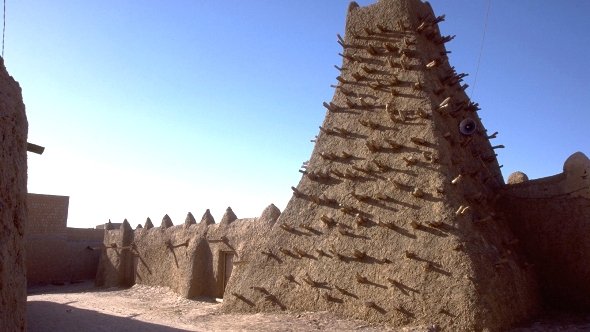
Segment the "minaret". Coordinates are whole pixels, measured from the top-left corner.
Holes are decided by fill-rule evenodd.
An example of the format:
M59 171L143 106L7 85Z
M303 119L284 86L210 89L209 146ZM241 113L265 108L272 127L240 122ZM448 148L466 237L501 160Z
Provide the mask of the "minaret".
M345 37L337 36L342 48L342 62L332 101L323 103L327 112L310 159L288 205L264 240L250 248L242 257L246 263L235 271L226 291L223 307L238 311L330 311L343 316L400 326L409 325L437 325L446 330L501 330L529 316L536 311L537 300L533 275L512 245L514 238L505 221L498 218L493 207L496 192L504 183L495 155L490 139L478 116L479 107L464 93L463 76L451 67L445 45L455 36L441 36L438 26L445 16L435 16L429 4L416 0L382 0L364 8L353 2L349 5Z

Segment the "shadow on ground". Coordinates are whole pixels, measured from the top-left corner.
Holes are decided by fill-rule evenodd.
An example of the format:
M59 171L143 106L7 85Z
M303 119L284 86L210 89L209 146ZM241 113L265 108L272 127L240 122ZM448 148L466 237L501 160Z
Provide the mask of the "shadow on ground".
M101 293L113 291L119 291L124 288L118 287L112 287L108 288L104 287L96 287L93 280L85 280L83 281L71 282L67 282L59 284L45 284L27 285L27 295L50 294L63 294L70 293L93 292L101 292Z
M134 320L133 316L127 317L123 317L108 315L94 311L76 308L68 305L45 301L29 301L27 304L27 323L29 332L79 331L92 332L106 331L113 332L153 331L176 332L188 331L181 329L173 328L161 325Z

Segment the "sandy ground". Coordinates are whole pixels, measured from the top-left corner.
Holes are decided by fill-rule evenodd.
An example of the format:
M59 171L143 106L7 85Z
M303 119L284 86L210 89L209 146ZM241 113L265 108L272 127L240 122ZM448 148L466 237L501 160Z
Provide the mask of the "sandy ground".
M113 288L109 289L97 289L87 282L72 285L40 287L29 289L27 312L28 330L32 332L49 331L175 331L242 331L246 330L259 331L324 331L328 330L339 331L355 330L366 331L394 331L383 326L369 325L365 322L339 319L326 312L291 314L228 314L220 312L221 302L189 300L177 295L167 288L136 285L128 289ZM426 331L428 330L424 328L407 329L404 331Z
M95 289L90 281L62 286L48 286L29 289L27 312L28 330L32 332L49 331L107 331L111 332L124 331L257 331L417 331L437 331L426 326L393 330L384 326L369 325L365 322L338 318L326 312L312 313L271 314L267 313L249 314L229 314L220 312L221 304L216 301L201 301L184 299L167 288L136 285L128 289L113 288L107 289ZM513 330L512 332L579 331L590 331L590 316L580 317L561 316L534 322L529 326Z

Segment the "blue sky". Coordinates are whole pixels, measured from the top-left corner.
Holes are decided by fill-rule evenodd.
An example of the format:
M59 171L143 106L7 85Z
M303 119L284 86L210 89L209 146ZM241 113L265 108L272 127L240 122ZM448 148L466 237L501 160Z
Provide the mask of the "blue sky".
M332 66L342 64L335 34L343 32L348 1L332 0L265 1L113 0L91 1L57 0L7 1L5 64L11 75L21 84L29 121L29 141L47 147L43 156L29 154L29 192L70 196L69 227L90 227L111 220L118 223L126 217L133 225L144 222L149 215L157 224L167 212L175 224L181 223L190 210L198 219L208 207L218 221L228 205L241 217L256 217L271 202L283 210L291 195L290 186L298 184L300 163L308 159L313 146L310 142L326 114L321 102L331 100L337 71ZM498 155L505 177L519 169L534 179L559 173L566 158L576 150L590 154L588 135L590 84L590 1L491 0L488 27L475 89L466 90L481 107L480 116L488 130L501 132L493 143L507 145ZM473 87L488 0L432 0L436 15L446 14L447 20L440 25L443 33L458 35L448 45L451 63L458 71L471 74L464 80ZM366 0L359 5L374 3Z

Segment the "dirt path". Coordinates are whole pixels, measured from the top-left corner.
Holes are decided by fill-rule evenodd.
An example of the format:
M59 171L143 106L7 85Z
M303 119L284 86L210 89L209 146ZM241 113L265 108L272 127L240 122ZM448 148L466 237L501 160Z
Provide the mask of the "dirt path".
M364 321L345 320L325 312L285 314L260 313L256 314L228 314L220 312L221 304L217 302L198 301L185 299L177 295L167 288L136 285L128 289L97 289L89 282L64 286L49 286L29 289L27 311L28 331L33 332L51 331L85 331L89 332L106 331L110 332L157 331L308 331L436 331L426 326L414 327L396 330L383 326L369 325ZM541 319L527 327L513 330L512 332L581 331L590 331L590 316L579 317L557 316L550 319Z

